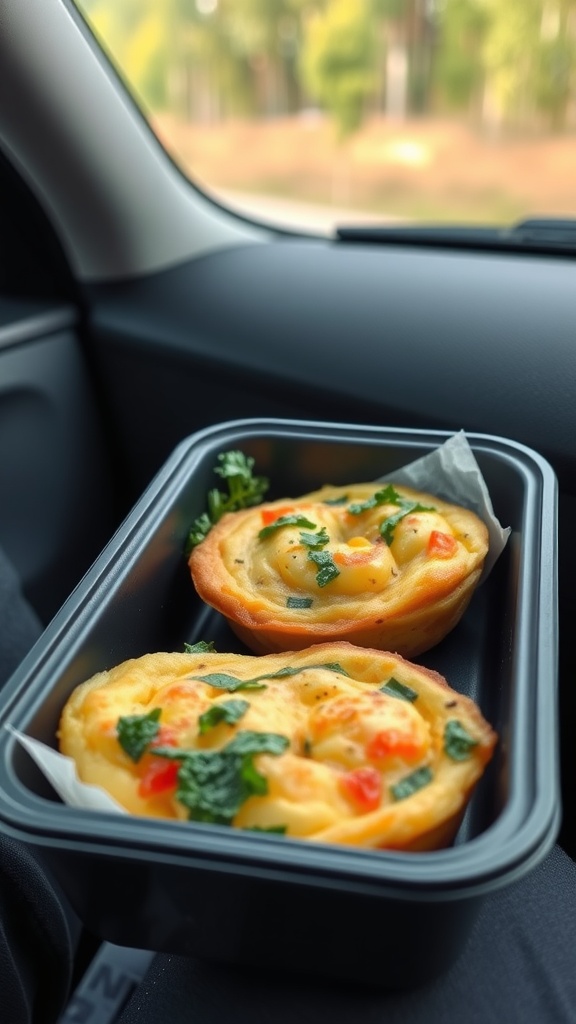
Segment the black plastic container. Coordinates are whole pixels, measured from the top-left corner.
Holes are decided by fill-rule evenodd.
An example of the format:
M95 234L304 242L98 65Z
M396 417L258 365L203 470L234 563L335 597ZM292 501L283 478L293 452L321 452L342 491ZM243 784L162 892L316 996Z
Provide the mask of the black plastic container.
M430 979L453 963L465 942L483 897L529 872L544 856L556 838L560 815L557 726L556 480L548 463L532 450L501 438L472 434L467 436L489 489L497 517L513 530L505 550L454 631L438 646L415 660L444 674L451 686L473 697L500 737L496 753L474 795L453 848L410 854L356 850L207 825L172 823L63 806L26 751L4 727L6 723L54 747L59 714L73 687L96 672L147 652L183 649L184 642L214 640L219 651L243 651L222 618L198 600L182 553L190 522L205 509L207 489L218 484L213 472L218 453L238 447L256 459L256 471L271 478L267 499L302 494L327 482L339 484L376 479L437 448L449 437L446 433L274 420L243 420L209 428L181 443L6 687L0 717L0 828L37 848L90 931L118 944L269 967L277 967L392 987L414 986Z

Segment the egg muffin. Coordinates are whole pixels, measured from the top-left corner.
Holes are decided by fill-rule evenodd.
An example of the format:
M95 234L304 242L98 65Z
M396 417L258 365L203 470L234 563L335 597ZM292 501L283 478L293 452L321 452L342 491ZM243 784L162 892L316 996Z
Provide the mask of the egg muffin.
M74 759L80 780L104 787L128 813L172 820L208 823L281 834L296 839L371 849L429 850L450 844L474 788L492 756L497 737L472 700L452 690L444 678L397 655L338 642L316 645L302 651L260 657L209 652L148 654L99 673L76 688L63 709L58 734L60 751Z
M460 620L480 579L489 544L487 526L473 511L403 486L370 483L338 487L328 485L296 499L284 499L225 514L190 553L188 563L194 585L201 599L221 613L244 644L257 654L302 649L314 643L343 640L358 645L394 651L410 658L436 645Z

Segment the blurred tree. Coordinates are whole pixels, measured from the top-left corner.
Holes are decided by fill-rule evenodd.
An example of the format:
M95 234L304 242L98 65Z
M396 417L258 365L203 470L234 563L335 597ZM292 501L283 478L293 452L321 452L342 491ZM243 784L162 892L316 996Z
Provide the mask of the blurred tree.
M438 30L434 61L432 86L435 102L440 108L455 112L471 112L480 108L485 77L483 54L486 36L490 22L490 14L482 0L444 0L437 22Z
M373 92L376 84L375 65L374 25L369 4L361 2L351 4L346 0L330 0L307 20L300 66L303 81L309 93L334 119L339 140L345 139L360 126L366 107L367 99Z
M500 122L526 126L538 126L537 114L545 116L549 127L558 128L566 123L571 100L574 95L574 68L576 57L576 0L508 0L504 6L500 0L483 0L490 17L484 52L489 96Z
M377 110L398 118L432 109L469 112L478 107L484 120L497 126L563 127L576 117L576 0L77 0L144 108L156 112L165 108L183 119L208 121L231 115L274 116L297 111L313 100L332 116L341 140L359 128L366 113Z

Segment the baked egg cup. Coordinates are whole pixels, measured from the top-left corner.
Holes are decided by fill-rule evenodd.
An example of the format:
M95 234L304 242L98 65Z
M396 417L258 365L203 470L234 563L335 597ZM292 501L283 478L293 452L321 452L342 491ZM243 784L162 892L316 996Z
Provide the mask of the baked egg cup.
M474 512L425 493L401 486L370 483L338 487L329 485L296 499L284 499L225 514L191 552L188 563L194 585L201 599L221 613L248 649L258 654L302 649L316 643L342 640L411 657L426 651L443 639L460 620L480 579L489 544L487 526Z
M311 646L305 650L262 656L202 652L148 654L98 673L75 689L63 709L58 732L60 752L74 759L80 780L101 786L129 813L166 819L227 825L240 829L278 833L296 839L370 849L425 851L451 844L470 798L493 753L497 737L473 700L453 690L442 676L392 653L357 647L342 641Z

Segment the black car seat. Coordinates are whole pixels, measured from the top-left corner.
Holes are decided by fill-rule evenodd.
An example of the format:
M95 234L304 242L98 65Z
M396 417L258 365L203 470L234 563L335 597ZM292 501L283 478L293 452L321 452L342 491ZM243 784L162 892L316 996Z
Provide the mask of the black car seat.
M64 1009L72 983L80 926L56 886L28 848L0 831L0 1017L5 1024L54 1024ZM0 687L4 684L40 635L42 626L34 611L22 594L19 579L11 563L0 548Z

